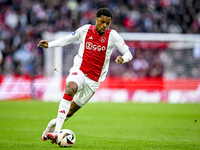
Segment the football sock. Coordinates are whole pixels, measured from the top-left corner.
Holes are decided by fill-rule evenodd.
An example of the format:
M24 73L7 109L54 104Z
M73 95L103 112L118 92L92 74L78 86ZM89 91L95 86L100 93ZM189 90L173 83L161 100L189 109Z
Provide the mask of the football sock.
M57 132L60 131L66 118L66 116L69 111L71 104L72 99L74 98L66 94L64 94L63 98L60 102L58 113L56 121L55 131L53 132Z
M48 124L48 126L55 127L56 123L56 118L52 119Z

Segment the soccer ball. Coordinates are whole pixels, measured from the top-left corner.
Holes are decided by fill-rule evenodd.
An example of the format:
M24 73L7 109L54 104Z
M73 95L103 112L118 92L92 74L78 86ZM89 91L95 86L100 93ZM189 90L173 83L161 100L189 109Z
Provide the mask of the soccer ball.
M76 139L75 135L71 130L67 129L62 129L64 130L60 130L58 134L57 142L60 147L69 147L73 145L75 143Z

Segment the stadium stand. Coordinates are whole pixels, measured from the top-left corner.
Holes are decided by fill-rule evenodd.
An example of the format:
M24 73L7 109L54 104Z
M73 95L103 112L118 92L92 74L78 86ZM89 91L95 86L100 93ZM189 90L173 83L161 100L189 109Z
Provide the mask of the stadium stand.
M8 74L25 75L43 75L44 71L43 65L44 61L44 56L43 49L36 47L37 44L41 39L43 31L55 32L60 31L73 31L83 24L89 23L94 24L94 12L101 7L109 7L113 12L115 17L111 28L113 28L119 32L132 32L155 33L172 33L195 34L200 34L200 1L196 0L152 0L148 1L142 0L97 0L93 1L89 0L27 0L4 0L0 2L0 50L3 55L3 61L0 67L0 73L4 75ZM118 76L121 72L125 76L137 76L142 77L153 76L162 77L163 75L164 62L162 62L160 58L164 55L164 51L148 49L144 50L131 48L135 58L129 63L118 68L117 69L114 63L111 64L110 76ZM196 70L200 70L198 55L197 58L190 62L195 64ZM176 75L180 74L191 64L186 64L186 66L180 67ZM171 60L176 62L176 64L181 64L181 61L178 57ZM200 77L200 73L193 74L191 73L186 76L191 76ZM138 63L145 64L140 68L136 67ZM116 53L115 51L111 59L115 59ZM176 56L181 55L181 52L175 52L179 54L170 56Z

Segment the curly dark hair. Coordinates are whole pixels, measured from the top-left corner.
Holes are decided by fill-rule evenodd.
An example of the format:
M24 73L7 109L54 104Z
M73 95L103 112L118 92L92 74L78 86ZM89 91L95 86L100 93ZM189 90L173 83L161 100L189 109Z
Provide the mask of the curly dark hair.
M108 8L101 8L97 11L96 16L97 17L101 17L101 15L108 17L111 17L111 21L113 19L113 15L112 11Z

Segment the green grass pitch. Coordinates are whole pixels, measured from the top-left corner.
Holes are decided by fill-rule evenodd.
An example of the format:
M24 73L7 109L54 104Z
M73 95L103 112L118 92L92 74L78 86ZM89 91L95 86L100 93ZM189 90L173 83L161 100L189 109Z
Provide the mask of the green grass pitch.
M76 134L76 143L69 149L73 150L75 149L86 150L99 150L103 149L108 150L116 150L120 149L125 150L158 150L156 149L165 150L191 149L190 150L200 149L200 104L189 104L147 103L88 103L66 122L64 124L63 128L71 129ZM41 141L41 135L47 124L51 119L56 117L59 104L60 103L32 101L27 102L17 101L4 101L0 103L0 149L8 150L11 149L17 150L25 149L32 150L44 149L46 150L67 149L69 148L62 148L55 144L51 144L50 141Z

